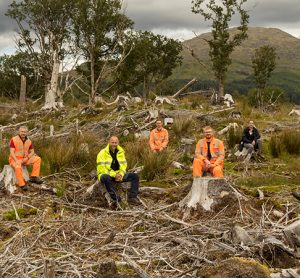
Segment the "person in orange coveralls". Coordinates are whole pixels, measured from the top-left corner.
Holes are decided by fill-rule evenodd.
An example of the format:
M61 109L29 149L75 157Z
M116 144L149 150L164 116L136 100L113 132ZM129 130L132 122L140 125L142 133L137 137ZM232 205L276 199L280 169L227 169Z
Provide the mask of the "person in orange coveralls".
M157 121L156 119L156 128L151 131L150 136L150 142L149 140L150 146L152 151L157 152L163 151L167 146L169 141L169 137L168 132L165 128L162 127L162 121L158 119Z
M193 177L202 177L204 172L211 172L213 177L223 177L223 162L225 154L224 149L224 145L222 141L218 139L214 138L213 130L210 126L206 126L203 130L204 130L204 139L200 139L196 145L195 156L193 164Z
M22 170L22 166L33 165L31 176L29 181L33 183L41 184L42 180L39 178L40 172L41 158L35 154L32 144L31 140L26 136L28 129L26 126L21 126L18 131L18 135L11 138L10 143L10 151L9 162L10 166L14 169L18 183L18 184L22 191L27 191L28 189L23 178Z

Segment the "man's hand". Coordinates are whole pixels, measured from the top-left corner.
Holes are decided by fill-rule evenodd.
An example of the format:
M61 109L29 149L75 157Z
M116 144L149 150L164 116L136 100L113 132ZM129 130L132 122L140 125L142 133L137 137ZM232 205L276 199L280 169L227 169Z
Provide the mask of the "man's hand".
M162 146L159 150L159 152L163 151L164 149Z
M22 165L25 165L28 161L28 157L26 157L22 159Z
M252 144L254 147L255 143L255 140L253 140Z
M115 179L115 181L120 182L121 182L123 178L121 174L117 173L119 174L116 174Z
M23 166L22 165L22 161L21 160L17 160L16 162L16 166L19 167Z
M207 170L211 168L212 166L212 165L209 160L206 159L205 162L205 166Z

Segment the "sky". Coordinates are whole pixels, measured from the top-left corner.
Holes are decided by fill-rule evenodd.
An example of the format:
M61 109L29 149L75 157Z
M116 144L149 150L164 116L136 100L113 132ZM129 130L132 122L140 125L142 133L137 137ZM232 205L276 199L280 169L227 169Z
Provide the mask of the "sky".
M191 0L123 0L124 9L126 14L135 22L135 29L140 30L148 30L180 40L184 40L192 38L197 35L210 31L210 23L203 20L201 16L191 12ZM249 12L250 18L249 26L256 27L267 27L278 28L300 39L300 4L299 0L248 0L245 5L246 10ZM5 16L5 13L12 0L0 0L0 55L7 54L13 54L15 50L14 45L16 34L15 32L17 28L13 20ZM234 21L229 27L235 27L239 23Z

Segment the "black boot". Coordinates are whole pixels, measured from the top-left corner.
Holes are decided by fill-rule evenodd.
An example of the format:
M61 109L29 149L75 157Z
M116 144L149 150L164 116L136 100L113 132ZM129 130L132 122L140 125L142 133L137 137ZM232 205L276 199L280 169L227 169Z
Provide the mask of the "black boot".
M35 176L31 176L29 180L29 182L35 183L38 184L42 184L43 182L40 177Z

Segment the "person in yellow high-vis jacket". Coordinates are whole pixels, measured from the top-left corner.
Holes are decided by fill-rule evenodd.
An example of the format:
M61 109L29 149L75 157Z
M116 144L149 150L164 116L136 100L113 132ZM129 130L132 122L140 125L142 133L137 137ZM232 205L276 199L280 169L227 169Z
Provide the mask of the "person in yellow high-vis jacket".
M128 193L128 203L135 205L139 205L141 203L137 197L139 188L139 178L136 173L132 173L126 172L127 167L127 163L124 150L119 144L118 137L112 136L109 140L108 145L98 153L97 158L97 170L98 180L105 185L107 191L110 195L113 201L116 203L121 201L121 199L116 192L115 183L122 182L130 182L131 184L130 189Z
M223 177L223 162L225 154L223 141L215 138L214 139L213 130L210 126L204 127L204 139L199 140L196 146L194 162L193 163L193 177L201 177L204 172L211 172L213 177Z

